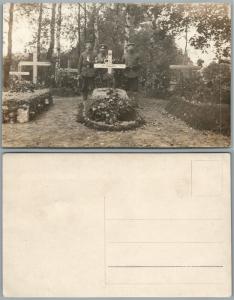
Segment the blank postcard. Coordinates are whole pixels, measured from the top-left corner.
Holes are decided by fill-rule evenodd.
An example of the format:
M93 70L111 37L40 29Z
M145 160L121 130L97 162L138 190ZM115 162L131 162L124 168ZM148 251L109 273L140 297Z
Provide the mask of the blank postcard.
M226 297L231 295L231 227L230 160L229 154L118 154L111 153L99 154L34 154L11 154L4 154L3 163L3 279L4 295L10 297L119 297L123 296L142 297Z

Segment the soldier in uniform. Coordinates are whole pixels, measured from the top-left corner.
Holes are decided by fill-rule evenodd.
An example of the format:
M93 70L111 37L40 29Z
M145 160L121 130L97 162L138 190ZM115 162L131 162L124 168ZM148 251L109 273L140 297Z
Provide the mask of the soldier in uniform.
M83 101L87 100L88 94L94 89L95 71L94 66L96 54L93 50L91 41L87 41L85 47L85 51L81 54L79 62L79 73L81 85L81 89L83 97Z
M99 63L104 63L107 58L107 46L104 44L100 44L99 49L99 51L96 57L96 62Z
M95 78L96 86L99 88L104 87L108 87L109 85L110 77L107 71L107 69L96 69L96 80ZM100 44L99 51L96 57L95 62L98 63L105 63L107 59L107 46L104 44Z
M124 76L125 88L128 91L132 94L135 94L138 90L138 82L140 66L139 60L140 58L138 53L136 52L134 43L128 43L127 48L127 50L123 57L123 61L126 65L126 68L123 73Z

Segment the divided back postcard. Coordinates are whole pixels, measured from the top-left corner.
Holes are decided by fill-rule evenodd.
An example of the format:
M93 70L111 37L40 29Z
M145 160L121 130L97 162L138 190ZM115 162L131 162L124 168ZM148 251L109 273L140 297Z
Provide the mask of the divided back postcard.
M40 154L11 154L4 154L3 209L3 279L4 295L8 297L200 297L227 297L231 295L231 208L230 185L230 154L123 154L112 153Z

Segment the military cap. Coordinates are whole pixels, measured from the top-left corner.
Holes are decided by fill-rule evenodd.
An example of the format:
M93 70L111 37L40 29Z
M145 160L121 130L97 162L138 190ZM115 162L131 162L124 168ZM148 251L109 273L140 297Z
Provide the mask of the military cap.
M103 44L100 44L99 49L103 49L103 50L107 49L107 45Z
M85 42L85 44L90 43L92 44L94 42L90 39L87 39Z

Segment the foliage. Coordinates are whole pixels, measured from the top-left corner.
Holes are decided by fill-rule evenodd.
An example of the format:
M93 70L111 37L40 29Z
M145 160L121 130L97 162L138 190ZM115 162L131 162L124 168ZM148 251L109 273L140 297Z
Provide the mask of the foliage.
M11 92L34 92L36 85L32 83L29 81L20 80L20 82L17 78L13 77L10 79L9 90Z
M9 82L9 86L7 90L7 91L12 92L33 92L37 89L42 89L46 87L47 86L42 84L36 83L38 84L34 84L30 81L24 80L19 80L17 76L11 76Z
M97 99L92 102L92 104L88 110L87 114L89 118L95 121L107 123L105 124L114 124L121 121L130 121L135 119L136 115L136 113L131 101L126 99L121 99L117 93L110 89L110 91L108 95L103 99Z
M155 95L164 95L168 87L170 78L169 65L186 63L190 60L186 55L187 44L191 45L195 48L205 51L215 48L216 55L218 59L230 58L231 28L230 5L223 3L183 3L177 4L173 3L137 4L113 3L106 4L100 3L64 3L62 12L60 37L62 47L60 62L63 56L69 57L73 68L77 67L79 55L84 49L85 40L91 38L95 44L104 43L112 50L115 58L120 61L123 54L126 40L126 30L130 23L131 31L128 38L134 41L142 59L141 82L147 93ZM27 21L33 33L32 40L24 44L28 52L39 43L41 52L50 50L48 58L53 57L54 42L52 38L58 28L59 12L52 9L51 3L43 3L43 12L41 21L39 23L40 3L16 3L14 7L14 20L13 29L24 19L23 25ZM186 35L185 49L181 52L176 48L175 38ZM72 76L65 74L62 80L62 85L75 83ZM4 22L8 21L8 12L4 5ZM188 31L191 33L188 38ZM203 63L200 59L199 64Z
M189 40L190 45L196 49L200 49L206 52L212 45L215 49L216 55L218 58L223 57L230 57L231 41L231 17L230 19L231 6L226 3L193 3L189 4L169 4L164 6L163 13L163 17L159 18L159 26L165 30L170 34L175 35L185 32L189 28L193 29L194 33Z
M201 74L197 73L197 76L191 78L183 79L173 92L174 95L182 96L186 100L191 102L208 103L217 103L215 104L223 103L230 104L230 97L231 69L229 64L223 64L212 63L204 69Z
M69 91L73 91L73 93L77 93L78 88L78 77L76 73L70 72L68 70L64 69L59 69L57 72L57 87L61 88L65 88L71 90Z
M154 31L150 26L146 26L137 32L134 37L134 41L136 44L137 51L139 52L141 60L141 76L140 80L147 94L161 97L166 95L170 80L170 75L169 64L178 64L182 63L183 59L183 55L177 48L174 41L173 37L167 36L166 32L160 31ZM153 35L153 43L151 38Z

